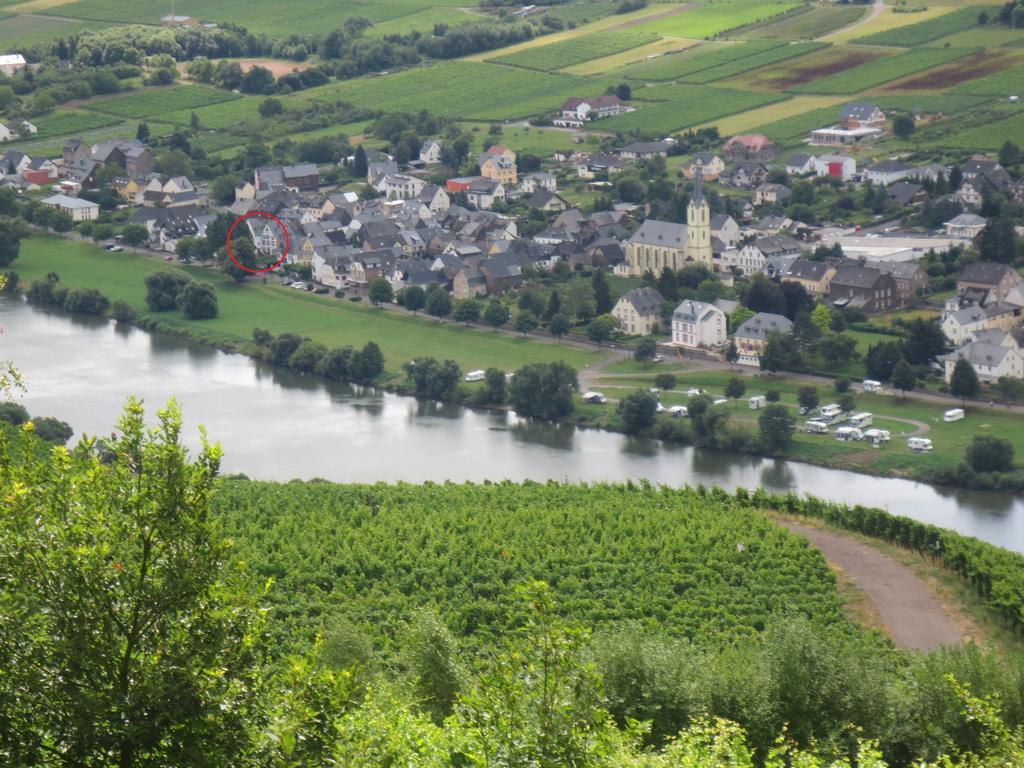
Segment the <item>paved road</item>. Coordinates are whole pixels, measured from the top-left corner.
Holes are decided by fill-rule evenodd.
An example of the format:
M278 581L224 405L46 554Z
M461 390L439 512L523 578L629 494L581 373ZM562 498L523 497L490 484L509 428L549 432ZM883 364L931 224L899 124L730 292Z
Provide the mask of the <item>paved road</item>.
M950 613L939 601L931 588L909 567L894 560L873 547L839 533L790 520L784 520L780 523L793 532L806 538L821 551L829 565L839 571L872 601L887 631L898 646L909 649L926 650L958 644L963 640L963 635Z

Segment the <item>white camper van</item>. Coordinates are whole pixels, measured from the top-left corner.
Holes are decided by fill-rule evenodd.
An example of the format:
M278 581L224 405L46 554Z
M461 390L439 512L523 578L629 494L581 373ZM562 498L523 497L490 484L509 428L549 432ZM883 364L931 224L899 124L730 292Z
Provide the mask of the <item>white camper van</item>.
M864 435L860 429L855 427L846 426L836 429L836 439L842 442L863 440Z
M842 410L838 404L828 404L820 408L819 415L820 413L819 420L823 421L828 424L834 423L834 422L842 418Z
M907 444L910 449L915 452L925 452L930 451L934 448L931 440L926 438L913 437L908 439Z
M870 413L859 413L849 417L849 422L850 426L860 428L871 426L873 422L873 415Z
M607 400L606 396L599 392L593 391L588 391L581 397L585 402L595 404L605 404Z
M957 408L946 411L944 415L944 422L953 422L961 420L965 418L965 411L961 408Z
M865 440L880 443L886 443L890 441L891 435L889 430L874 428L864 430L863 434Z
M882 390L882 383L876 380L866 379L862 383L862 388L864 393L880 393Z
M809 434L827 434L829 431L829 425L823 421L815 420L810 420L804 423L804 431Z
M463 379L467 382L476 382L483 381L486 375L484 370L475 370L467 373Z
M749 408L754 410L762 408L766 406L767 400L765 396L756 396L749 398L748 405L749 403Z

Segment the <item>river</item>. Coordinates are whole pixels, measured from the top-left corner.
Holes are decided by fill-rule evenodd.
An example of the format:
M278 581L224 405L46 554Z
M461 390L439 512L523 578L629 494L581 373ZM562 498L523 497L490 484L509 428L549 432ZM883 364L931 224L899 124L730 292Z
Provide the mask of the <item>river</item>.
M762 487L775 491L793 490L833 500L875 506L956 530L1019 551L1024 551L1024 500L1011 495L944 489L909 480L874 477L799 463L698 450L603 431L522 420L508 414L478 411L305 377L171 337L119 326L109 321L32 308L18 300L0 298L0 359L13 360L25 376L29 391L20 399L33 415L59 417L81 434L108 435L129 395L141 397L151 412L174 396L183 408L189 444L197 445L199 423L225 448L224 472L242 472L254 479L279 480L321 478L337 482L526 480L615 481L645 478L658 483Z

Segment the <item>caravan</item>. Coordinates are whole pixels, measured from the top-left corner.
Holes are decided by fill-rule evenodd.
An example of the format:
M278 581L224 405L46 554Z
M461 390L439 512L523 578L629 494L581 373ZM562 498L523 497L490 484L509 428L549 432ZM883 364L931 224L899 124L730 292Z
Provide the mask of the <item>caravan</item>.
M863 440L864 436L861 430L855 427L844 426L837 429L836 432L836 439L843 442L852 441L858 441Z
M849 422L850 426L860 428L871 426L873 422L873 415L870 413L859 413L849 417Z
M748 402L750 409L754 410L762 408L766 406L767 400L765 396L755 396L750 398Z
M889 430L874 428L863 431L863 435L865 440L877 443L888 443L891 438L891 434Z
M944 422L953 422L961 420L965 418L965 411L961 408L957 408L946 411L944 415Z
M931 440L926 438L912 437L908 439L907 444L910 449L915 452L925 452L933 450L933 445Z
M842 418L842 410L838 404L828 404L820 408L820 420L828 424L834 423Z
M805 422L804 429L807 434L829 434L829 425L823 421L815 420L810 420Z
M876 380L866 379L862 383L862 388L864 393L882 393L882 383Z
M484 370L475 370L467 373L464 378L464 381L469 382L477 382L485 380L486 374Z

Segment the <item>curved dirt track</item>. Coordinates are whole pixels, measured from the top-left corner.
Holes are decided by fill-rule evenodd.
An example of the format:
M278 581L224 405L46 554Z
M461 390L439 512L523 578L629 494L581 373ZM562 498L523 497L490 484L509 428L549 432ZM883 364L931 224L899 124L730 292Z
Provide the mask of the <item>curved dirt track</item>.
M790 531L806 538L821 551L830 566L841 571L846 578L867 595L876 608L885 627L898 647L920 650L927 650L960 643L963 636L954 619L940 603L931 588L909 567L897 562L874 548L845 535L791 520L779 520Z

